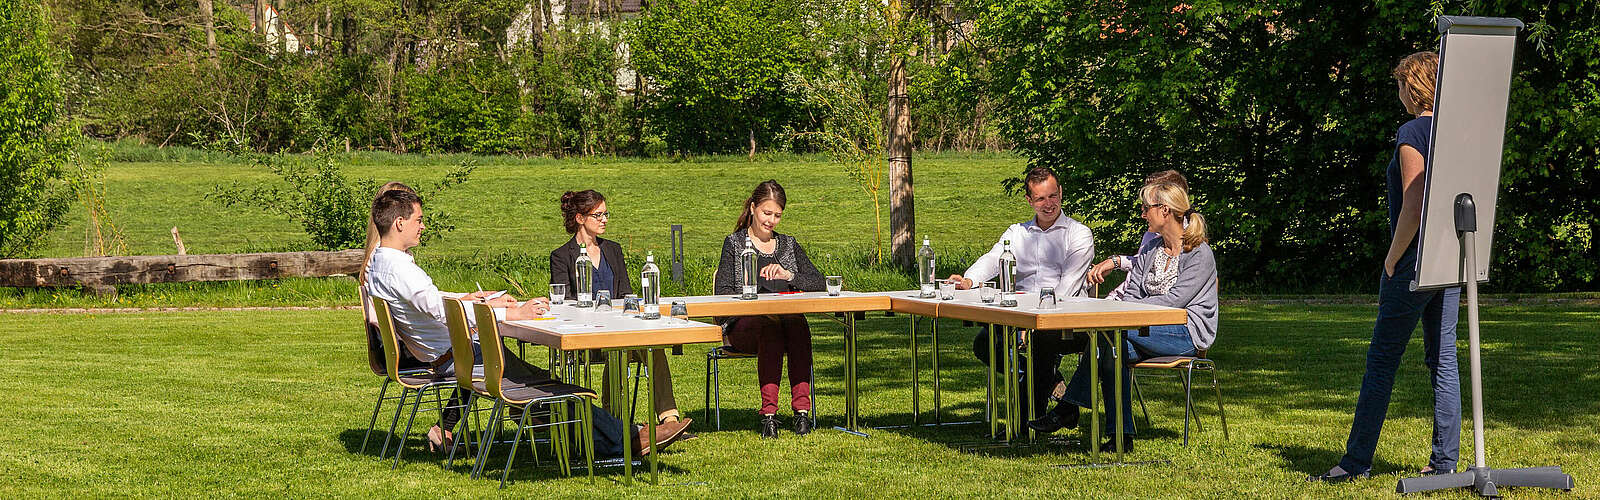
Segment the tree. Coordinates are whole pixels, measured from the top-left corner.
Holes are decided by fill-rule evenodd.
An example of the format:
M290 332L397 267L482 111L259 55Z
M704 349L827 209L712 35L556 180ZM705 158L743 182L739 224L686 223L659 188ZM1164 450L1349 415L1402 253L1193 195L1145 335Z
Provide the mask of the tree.
M64 116L61 56L51 44L44 11L39 4L26 0L0 0L0 259L27 256L42 236L61 222L74 198L77 178L69 167L77 130Z
M1551 9L1542 2L1401 1L1380 3L1307 1L1178 3L1166 1L988 0L978 30L996 52L991 89L999 97L1004 133L1033 164L1054 168L1063 179L1069 211L1089 220L1102 250L1131 252L1141 227L1134 216L1133 188L1150 172L1174 168L1188 175L1199 210L1206 216L1224 280L1240 288L1351 290L1370 289L1371 280L1351 280L1352 276L1375 276L1388 241L1382 172L1392 155L1392 133L1408 117L1396 100L1390 69L1407 53L1437 48L1434 15L1444 13L1549 19L1540 43L1522 43L1514 82L1495 264L1500 286L1516 289L1574 289L1592 285L1595 276L1596 150L1596 8L1592 3L1560 2ZM1559 277L1530 279L1550 267Z
M656 3L632 25L629 38L633 64L651 89L648 114L671 148L681 153L748 151L752 156L761 142L769 143L786 128L804 122L805 115L796 103L795 90L784 85L786 75L806 73L814 57L807 40L806 15L799 0L668 0Z

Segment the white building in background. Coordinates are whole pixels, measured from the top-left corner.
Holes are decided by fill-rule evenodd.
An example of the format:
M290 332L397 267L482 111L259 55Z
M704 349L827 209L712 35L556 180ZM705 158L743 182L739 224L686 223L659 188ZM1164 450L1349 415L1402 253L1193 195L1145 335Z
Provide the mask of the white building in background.
M275 54L281 46L290 53L298 53L302 52L301 40L287 20L279 22L281 18L277 9L270 4L266 5L264 19L259 21L256 17L255 2L236 4L234 6L245 13L251 24L252 31L260 31L264 20L266 37L271 51Z
M611 25L604 22L605 18L613 15L625 18L637 16L642 12L643 6L642 0L534 0L526 3L524 7L514 19L506 31L507 49L513 49L532 40L536 33L545 32L556 29L569 29L610 34ZM615 76L617 88L624 91L633 91L638 77L629 64L630 50L625 41L619 41L615 51L620 63ZM539 20L543 20L542 25L536 29L535 24ZM539 9L537 17L535 9Z

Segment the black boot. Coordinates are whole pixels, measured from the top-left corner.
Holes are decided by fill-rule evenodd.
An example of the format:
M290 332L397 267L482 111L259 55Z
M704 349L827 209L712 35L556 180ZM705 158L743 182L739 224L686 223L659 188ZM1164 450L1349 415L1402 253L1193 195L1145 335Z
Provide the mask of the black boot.
M796 412L794 431L796 435L805 435L812 431L815 424L808 411L801 410Z
M778 438L778 423L774 415L763 415L761 421L761 434L762 438Z
M1028 427L1035 431L1046 434L1053 433L1064 428L1076 428L1079 422L1080 408L1074 404L1062 402L1039 418L1028 422Z
M1124 452L1132 452L1134 448L1133 444L1134 440L1134 435L1125 433L1122 435L1122 439ZM1101 444L1100 452L1110 452L1114 453L1116 450L1116 441L1113 439L1109 439Z

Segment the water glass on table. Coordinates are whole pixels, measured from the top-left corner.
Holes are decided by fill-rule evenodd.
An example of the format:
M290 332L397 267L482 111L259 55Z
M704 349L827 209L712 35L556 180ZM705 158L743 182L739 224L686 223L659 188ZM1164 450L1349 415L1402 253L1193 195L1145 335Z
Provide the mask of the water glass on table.
M937 280L938 295L941 300L953 300L955 296L956 281L952 280Z
M1054 309L1057 304L1057 299L1055 289L1054 287L1042 287L1039 292L1039 302L1037 308L1042 309Z
M996 301L998 294L998 290L991 282L986 282L981 285L980 292L980 301L988 305Z
M549 295L550 304L555 305L560 305L564 303L567 288L567 284L551 284Z
M842 276L826 276L826 289L829 296L838 296L842 292L843 282Z
M594 309L597 311L609 311L613 310L611 298L610 290L598 290L594 292L595 297L594 304Z

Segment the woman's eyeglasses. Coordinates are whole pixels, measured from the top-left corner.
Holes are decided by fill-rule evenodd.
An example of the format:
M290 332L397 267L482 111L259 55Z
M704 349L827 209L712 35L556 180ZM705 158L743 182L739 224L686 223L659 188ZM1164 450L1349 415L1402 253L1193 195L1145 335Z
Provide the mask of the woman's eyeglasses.
M1140 215L1148 211L1153 208L1159 207L1163 207L1163 204L1146 204L1142 203L1139 205L1139 209Z
M589 214L586 214L587 217L595 221L608 220L610 215L609 210L604 212L597 212Z

